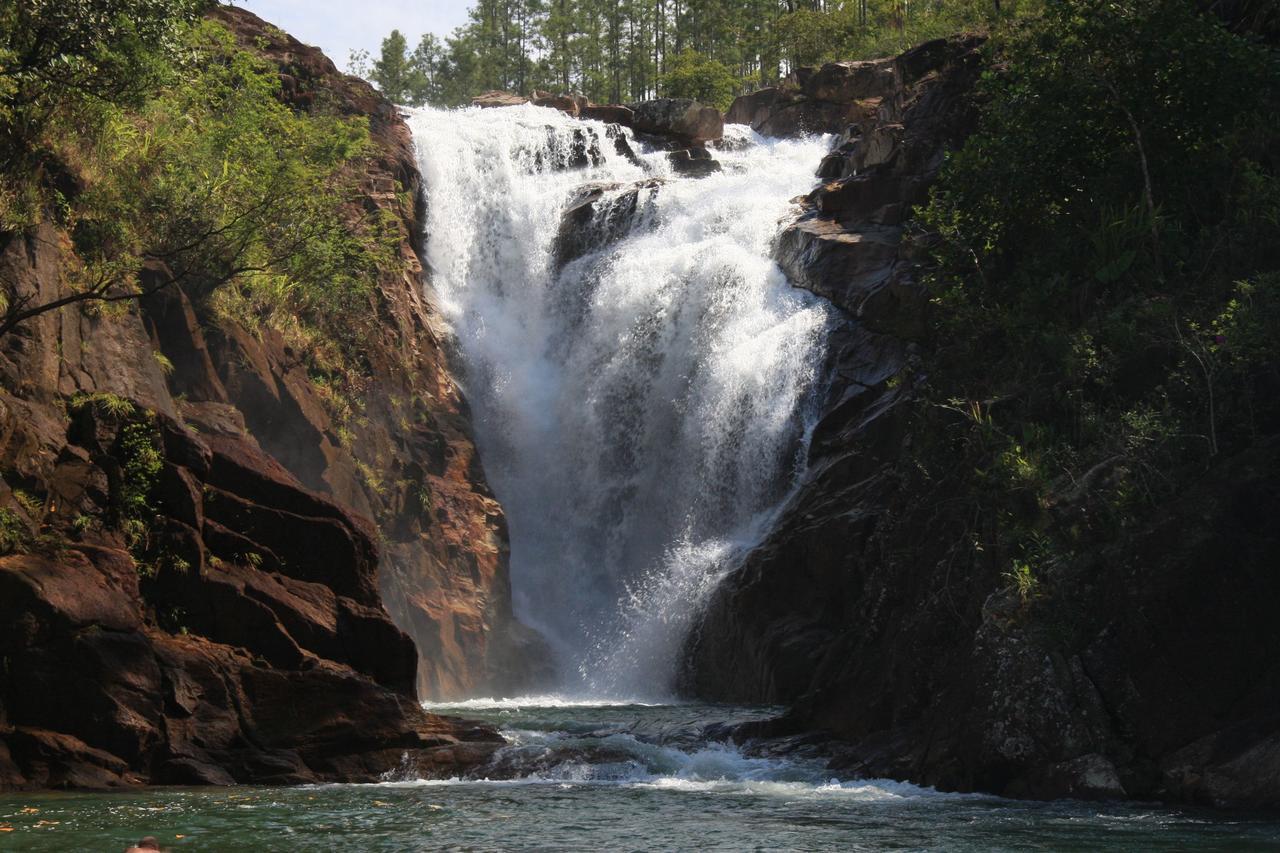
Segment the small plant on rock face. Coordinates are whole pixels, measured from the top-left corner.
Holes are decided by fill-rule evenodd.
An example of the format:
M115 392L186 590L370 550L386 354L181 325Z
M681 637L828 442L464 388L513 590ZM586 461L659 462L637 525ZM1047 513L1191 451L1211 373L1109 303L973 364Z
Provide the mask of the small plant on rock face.
M29 518L38 523L43 519L45 512L45 504L43 500L25 491L16 488L12 493L14 498L22 508Z
M1030 564L1023 560L1015 560L1010 571L1005 573L1005 577L1009 582L1011 587L1018 595L1024 606L1039 594L1040 581L1035 575Z
M25 553L29 547L31 538L30 532L26 525L16 513L6 507L0 510L0 556L16 553Z
M165 377L171 376L175 370L175 366L171 360L160 351L153 351L152 355L154 360Z
M121 431L120 450L124 479L122 499L124 514L133 517L140 517L150 512L149 496L163 465L163 458L158 448L154 427L149 423L135 423L127 426Z
M101 413L115 417L124 418L133 415L135 411L133 404L129 400L114 394L103 392L95 393L79 393L73 396L70 402L71 411L77 411L87 406L91 406Z

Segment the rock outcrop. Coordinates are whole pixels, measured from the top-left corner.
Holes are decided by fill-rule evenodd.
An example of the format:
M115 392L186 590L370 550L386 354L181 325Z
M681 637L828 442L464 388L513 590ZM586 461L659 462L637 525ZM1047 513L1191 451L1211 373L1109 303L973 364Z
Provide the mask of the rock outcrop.
M608 183L592 183L583 185L569 202L562 215L555 246L556 265L562 267L579 257L598 250L628 234L647 215L651 214L653 198L663 184L662 179L650 179L627 185Z
M483 108L495 108L524 105L531 102L530 98L515 93L498 90L492 90L478 95L472 98L471 105Z
M820 133L839 133L850 125L874 119L885 99L893 99L901 95L904 76L917 79L935 66L937 57L922 54L910 60L899 58L869 61L828 63L820 68L801 67L789 74L778 86L765 88L737 98L725 116L725 122L749 125L762 134L776 137ZM929 43L938 46L946 42Z
M836 63L817 71L800 68L791 79L843 80L842 99L819 102L819 113L838 112L845 123L835 152L849 176L825 183L798 200L801 214L778 235L774 254L792 283L830 300L848 318L831 337L831 382L822 418L813 435L807 477L772 534L714 594L690 640L684 687L697 695L729 700L792 702L806 694L814 683L817 650L827 650L838 633L840 600L859 591L850 581L848 565L856 560L856 546L875 526L876 510L859 508L884 490L881 469L897 449L907 394L898 379L913 365L912 333L923 321L924 291L916 279L917 263L903 243L904 219L941 164L947 146L962 141L974 118L966 96L980 70L979 39L954 39L917 48L938 62L922 66L911 52L898 59L863 63ZM800 120L815 102L788 88L786 98L774 92L739 97L729 112L730 121L757 110L753 124L764 132L811 133ZM832 84L819 90L834 98Z
M713 157L707 148L698 146L669 152L667 156L674 170L679 174L691 177L703 177L722 170L721 164Z
M699 152L705 152L705 144L721 139L725 119L717 109L692 99L659 98L628 105L596 105L579 95L555 94L535 90L529 97L506 91L489 91L472 98L472 105L484 108L496 108L531 104L559 110L567 115L632 129L640 139L651 142L656 147L676 152L682 162L708 159ZM700 174L712 169L697 165L693 170Z
M687 98L662 98L642 102L632 105L632 129L641 133L673 138L688 146L699 146L722 137L724 120L719 111L712 107Z
M969 498L913 476L909 463L915 428L913 387L925 380L915 351L929 325L926 296L917 281L920 247L930 235L905 230L911 206L922 200L947 148L959 144L974 123L969 91L981 68L973 38L929 43L894 60L800 69L784 86L739 99L727 117L768 133L830 132L840 135L818 172L827 181L801 200L801 216L779 236L776 255L793 282L829 299L849 318L832 341L832 388L812 441L808 473L771 534L714 593L689 640L684 689L705 699L792 704L780 721L739 731L740 739L827 731L835 766L849 772L1022 797L1135 798L1268 808L1280 807L1280 668L1280 627L1271 615L1280 587L1273 569L1276 541L1264 520L1280 508L1276 477L1280 447L1272 438L1221 464L1144 526L1055 576L1052 597L1025 599L1009 586L1007 561L967 546L988 521Z
M380 279L370 310L380 321L381 336L364 343L369 379L363 404L365 422L345 447L334 422L326 416L319 394L281 343L268 333L258 341L235 330L216 335L215 360L230 378L225 384L231 402L243 409L251 433L307 486L329 494L376 522L384 547L380 583L388 611L420 647L419 694L427 699L523 690L524 652L537 652L537 639L511 616L506 521L486 482L474 444L467 405L453 379L429 286L423 288L421 209L422 189L410 132L394 107L363 81L340 74L328 58L240 10L223 7L217 13L243 44L274 61L302 94L294 103L304 108L319 96L347 111L368 116L379 154L367 167L365 209L389 208L401 224L403 273ZM594 140L584 137L573 156L591 159ZM251 374L265 368L273 376L257 382Z
M249 328L211 313L199 294L171 286L122 313L90 315L73 307L38 316L0 342L0 555L0 788L169 783L287 782L373 779L406 763L424 772L457 773L483 762L501 740L490 729L423 713L417 698L516 690L536 664L542 643L511 616L505 520L487 488L472 439L466 405L453 381L418 259L420 187L409 134L394 108L365 83L340 74L329 60L240 9L222 7L211 12L244 45L280 67L283 97L295 110L328 109L369 117L374 153L360 165L361 196L351 202L350 215L383 214L400 228L402 271L382 275L369 297L373 331L363 345L360 430L346 433L298 354L272 328ZM0 239L0 270L17 295L57 296L77 259L69 236L48 223L29 235ZM169 271L153 265L141 275L162 280Z

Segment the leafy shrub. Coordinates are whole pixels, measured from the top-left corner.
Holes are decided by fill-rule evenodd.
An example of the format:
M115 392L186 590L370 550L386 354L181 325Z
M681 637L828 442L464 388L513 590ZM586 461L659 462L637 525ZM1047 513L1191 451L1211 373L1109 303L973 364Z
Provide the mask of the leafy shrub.
M1042 15L1000 27L989 45L992 62L978 89L979 130L947 160L920 219L942 238L930 280L936 332L925 393L938 403L919 415L921 463L931 470L955 470L954 459L964 459L964 487L1001 519L987 537L1040 577L1039 563L1015 556L1046 535L1055 553L1070 554L1133 525L1221 457L1278 428L1280 310L1275 269L1280 261L1280 130L1272 119L1280 102L1280 62L1275 51L1228 29L1189 0L1048 0ZM965 401L978 401L983 418L959 421L945 412L965 412Z
M692 98L723 110L727 109L734 97L736 80L730 69L718 61L705 56L692 49L686 49L675 58L661 79L661 90L666 97Z
M0 508L0 556L16 553L24 553L29 547L31 540L31 533L28 527L16 513L7 508Z

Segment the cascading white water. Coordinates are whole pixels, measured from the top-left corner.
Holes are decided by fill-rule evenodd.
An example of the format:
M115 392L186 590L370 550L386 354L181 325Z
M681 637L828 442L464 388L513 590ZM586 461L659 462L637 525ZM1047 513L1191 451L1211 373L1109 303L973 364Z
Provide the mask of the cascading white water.
M664 154L644 154L636 161L616 153L603 123L577 121L549 109L528 106L498 109L416 110L410 117L428 194L427 253L434 287L457 340L488 477L507 514L511 534L513 590L517 615L550 639L570 692L654 697L669 692L679 648L697 606L742 550L758 540L762 525L791 486L803 455L830 317L826 304L790 286L769 255L770 242L791 210L789 199L813 186L813 169L828 146L826 140L772 141L731 125L727 132L742 147L716 153L724 171L698 180L674 176ZM562 215L583 184L600 182L595 227L611 207L630 229L561 267L555 249ZM585 129L597 135L601 157L584 166Z

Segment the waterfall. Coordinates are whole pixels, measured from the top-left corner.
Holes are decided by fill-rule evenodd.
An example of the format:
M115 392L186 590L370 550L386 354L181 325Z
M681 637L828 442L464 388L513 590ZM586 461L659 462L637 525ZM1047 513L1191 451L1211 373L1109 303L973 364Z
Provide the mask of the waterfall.
M442 311L454 334L487 475L509 519L513 594L517 616L547 637L557 656L566 691L596 695L662 696L669 692L684 635L702 599L761 533L800 470L821 376L830 310L822 301L791 287L768 253L780 223L793 213L789 200L813 186L813 168L827 148L825 139L769 141L738 125L725 129L732 145L715 152L723 170L698 180L674 175L663 153L642 153L628 132L531 106L498 109L416 110L409 116L427 192L427 261Z

